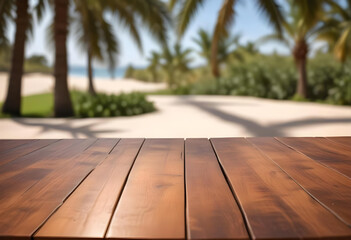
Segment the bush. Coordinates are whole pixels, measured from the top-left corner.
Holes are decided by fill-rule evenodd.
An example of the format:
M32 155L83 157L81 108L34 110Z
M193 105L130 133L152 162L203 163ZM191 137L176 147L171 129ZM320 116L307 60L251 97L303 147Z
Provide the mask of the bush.
M252 96L277 99L286 99L293 96L296 83L296 78L294 69L285 65L280 66L279 68L266 65L262 63L246 63L231 67L231 69L228 73L229 76L223 77L217 80L213 79L210 79L193 84L189 90L190 94L210 94L229 95Z
M136 92L127 94L123 93L118 95L110 95L99 93L95 96L82 92L75 92L73 102L76 117L101 117L124 116L128 116L137 115L154 111L155 109L154 104L146 99L145 95L141 93Z
M351 62L345 63L343 67L331 56L327 54L321 54L311 59L307 65L308 89L308 100L295 95L298 73L296 68L292 59L288 57L276 56L265 56L261 55L244 62L228 65L222 72L222 77L218 79L211 77L209 73L201 74L201 71L196 71L198 80L184 86L172 89L171 93L182 95L186 94L203 95L227 95L250 96L275 99L291 99L297 101L307 101L309 100L334 104L351 105Z
M347 105L351 105L351 75L349 74L335 79L334 82L335 83L334 87L329 90L328 102L335 103L333 104Z

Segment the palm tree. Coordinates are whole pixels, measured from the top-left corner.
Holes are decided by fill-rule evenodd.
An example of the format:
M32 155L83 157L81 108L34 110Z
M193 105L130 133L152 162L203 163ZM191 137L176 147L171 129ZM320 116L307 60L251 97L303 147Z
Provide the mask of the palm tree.
M116 56L119 51L117 41L113 33L111 24L106 21L104 16L105 8L102 1L89 0L85 1L75 0L76 11L79 15L75 20L75 32L77 35L78 43L82 44L83 51L87 51L88 78L89 82L89 86L88 90L91 95L96 95L96 93L93 82L93 73L92 60L95 58L102 61L107 58L109 62L110 69L113 70L116 60Z
M161 57L160 54L155 51L152 51L151 54L151 56L147 59L149 63L149 65L147 69L151 72L153 82L157 82L158 80L158 72L160 65L160 61Z
M190 55L191 51L191 49L182 49L181 45L178 43L174 45L172 49L169 48L168 45L164 45L162 50L160 62L161 67L163 68L167 75L167 80L169 87L170 88L171 88L175 87L177 83L176 84L175 78L177 73L182 74L188 72L190 69L189 65L191 61Z
M28 0L16 0L16 21L15 19L16 27L15 38L13 47L12 56L12 61L9 80L7 95L6 99L4 103L2 111L9 114L16 115L20 115L21 101L21 83L23 71L24 56L25 52L26 33L29 27ZM9 9L12 1L6 3L0 2L2 8ZM4 12L4 9L0 10Z
M220 41L229 35L229 30L233 23L234 18L236 14L235 9L238 0L223 0L222 6L218 14L217 20L212 38L211 57L211 63L212 73L217 79L220 75L219 68L219 60L217 56ZM178 32L181 37L189 25L191 21L200 7L204 4L205 0L170 0L170 8L174 9L176 5L180 5L180 10L177 17L178 21ZM271 24L279 31L281 31L281 26L283 18L280 8L276 0L256 0L256 4L261 13L263 13L268 19Z
M117 16L117 20L127 28L141 50L141 43L138 26L146 26L153 36L162 42L166 42L166 28L170 21L169 14L165 5L161 0L145 0L141 1L137 0L106 0L101 3L104 8L109 11L115 16ZM55 46L56 51L55 56L55 116L71 116L73 113L72 107L67 85L67 57L66 46L68 15L68 0L55 0L55 15L54 24ZM112 62L114 56L113 54L116 50L110 49L108 45L106 50L109 54L109 61ZM112 34L110 29L105 29L105 33ZM111 25L106 24L101 26L107 28ZM92 52L92 58L94 53Z
M307 76L306 72L307 58L310 48L310 42L318 38L318 34L320 33L320 27L318 26L324 14L324 5L325 1L319 0L310 0L306 1L288 1L289 5L289 11L287 21L284 22L283 26L284 32L282 36L277 33L268 35L261 39L261 43L270 40L277 40L285 44L291 51L295 61L296 66L298 70L298 79L296 91L297 95L307 98Z
M217 59L219 65L223 64L224 63L228 60L228 58L232 56L236 58L240 58L239 53L234 51L235 49L239 44L240 35L235 35L233 36L229 36L220 40L218 44ZM197 38L193 38L193 41L197 44L200 49L201 50L197 53L202 57L206 59L208 65L211 66L211 59L212 51L211 53L212 41L212 35L208 32L203 29L199 29L198 32L198 36Z
M73 110L69 92L68 90L67 75L67 50L66 43L68 31L68 16L69 0L54 0L54 30L55 52L55 59L54 72L55 78L54 101L54 113L56 117L64 117L73 116Z

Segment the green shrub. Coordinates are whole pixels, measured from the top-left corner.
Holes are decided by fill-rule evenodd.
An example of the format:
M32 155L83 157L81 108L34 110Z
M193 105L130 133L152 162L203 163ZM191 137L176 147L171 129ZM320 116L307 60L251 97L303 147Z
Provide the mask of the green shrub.
M78 117L101 117L124 116L128 116L137 115L154 111L155 109L154 104L146 99L145 95L141 93L135 92L126 94L124 93L117 95L109 95L100 93L95 96L93 96L87 93L80 92L76 92L73 99L73 103L75 111L75 115Z
M334 87L329 90L328 93L328 102L335 103L333 104L347 105L351 105L351 75L349 74L335 79L334 82Z

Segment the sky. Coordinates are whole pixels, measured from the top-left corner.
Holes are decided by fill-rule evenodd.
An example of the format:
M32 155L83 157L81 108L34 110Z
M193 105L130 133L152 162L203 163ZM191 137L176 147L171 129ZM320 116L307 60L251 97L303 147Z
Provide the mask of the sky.
M272 33L273 29L259 12L253 0L240 1L236 9L237 13L231 30L233 34L240 34L241 38L240 42L244 44L249 41L255 41L264 35ZM151 50L159 51L160 47L159 43L151 37L149 33L141 28L141 35L143 46L143 53L140 52L135 43L124 28L119 25L117 19L113 24L115 31L120 43L120 54L118 58L118 66L124 67L130 65L142 67L147 65L147 58ZM207 0L204 5L200 8L185 34L181 40L181 43L184 48L198 49L193 40L196 35L198 30L202 28L211 32L214 28L218 11L219 11L222 1L216 0ZM34 54L46 55L50 65L53 61L54 51L50 48L46 38L46 32L47 26L52 22L53 14L50 9L46 13L43 20L40 24L34 23L34 32L33 36L28 42L26 48L26 56L30 56ZM68 41L68 61L70 66L86 66L86 55L77 44L73 34L70 34ZM289 54L289 50L283 46L276 43L269 43L259 46L260 52L269 53L276 51L282 54ZM194 51L192 54L193 61L193 65L199 65L205 63ZM8 35L11 42L13 41L14 31L14 24L9 27ZM175 32L170 30L169 42L175 42L176 36ZM95 66L104 66L104 63L95 62Z

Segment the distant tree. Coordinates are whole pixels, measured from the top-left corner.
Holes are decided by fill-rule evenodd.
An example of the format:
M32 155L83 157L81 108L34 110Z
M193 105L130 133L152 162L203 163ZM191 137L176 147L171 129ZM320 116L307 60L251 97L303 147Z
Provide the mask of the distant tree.
M93 80L93 69L92 62L94 58L101 61L108 60L111 72L114 69L116 61L116 57L119 52L118 42L113 31L112 25L105 19L104 12L106 12L106 5L104 1L88 0L83 1L77 0L75 2L75 8L77 15L74 19L74 32L76 33L77 41L82 47L83 52L87 52L88 78L88 90L91 95L96 95Z
M211 50L211 63L212 73L217 79L220 75L218 54L220 41L228 36L236 14L235 9L238 0L223 0L222 6L218 14L213 36L212 35ZM204 4L205 0L170 0L170 9L177 9L175 5L179 4L180 5L177 17L178 21L178 32L180 36L182 36L196 14L199 8ZM264 14L268 19L271 24L280 32L283 19L280 7L276 0L256 0L255 2L260 12Z
M153 82L157 82L158 80L158 73L160 66L160 62L161 58L160 54L155 51L152 51L150 57L147 59L149 63L149 66L147 68L150 72L152 76L152 80Z
M31 63L40 65L47 66L47 60L45 56L43 55L33 55L31 56L27 58L26 57L26 62L30 62Z
M259 53L259 50L254 42L248 41L245 45L241 45L240 48L242 50L252 55Z
M307 98L307 76L306 71L307 59L310 48L311 41L318 39L318 35L322 32L318 23L321 23L322 17L325 16L325 12L324 7L325 1L321 0L295 1L291 0L289 2L289 12L285 15L289 15L283 25L284 32L282 36L278 33L267 35L260 40L261 42L272 41L279 41L286 45L291 51L295 61L298 71L298 76L299 74L296 90L297 95Z
M175 79L176 74L182 74L188 72L190 69L189 65L191 61L190 55L191 51L192 50L188 48L183 50L180 44L176 44L171 48L170 48L166 45L165 44L162 50L160 62L161 66L166 73L167 75L167 81L170 88L171 88L175 87L177 83Z
M124 76L126 78L132 78L134 77L135 67L134 69L133 64L132 66L131 64L127 66Z
M218 46L217 56L218 62L219 65L224 63L228 60L230 56L232 56L236 58L240 58L239 53L235 51L239 44L240 35L235 35L233 36L229 36L220 40ZM211 52L212 42L212 35L208 32L203 29L199 29L198 32L197 38L193 38L193 41L198 45L199 49L198 54L205 59L206 59L208 66L211 66L211 58L212 50Z

